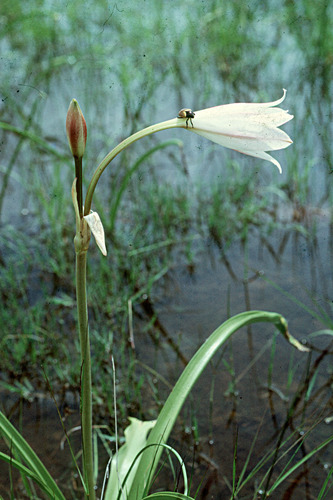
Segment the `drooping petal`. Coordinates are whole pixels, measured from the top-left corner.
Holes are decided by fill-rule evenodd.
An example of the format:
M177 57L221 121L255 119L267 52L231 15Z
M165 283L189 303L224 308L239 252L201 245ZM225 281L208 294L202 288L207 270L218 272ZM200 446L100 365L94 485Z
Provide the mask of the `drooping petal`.
M267 153L265 152L255 152L245 151L241 151L241 152L250 156L256 157L261 159L269 161L275 165L278 169L280 173L282 173L282 169L280 163L273 157Z
M225 147L242 151L248 150L253 151L259 150L268 151L283 149L289 146L292 142L289 136L283 131L279 129L276 129L272 131L258 128L255 130L236 130L232 127L228 130L207 129L207 130L195 127L194 132L204 137Z
M280 99L267 103L237 103L218 106L198 111L196 111L193 120L193 126L187 129L196 133L210 140L228 148L233 149L245 154L270 161L278 167L279 171L281 171L280 163L265 152L268 151L283 149L289 146L292 142L287 133L277 127L284 124L294 118L288 111L275 107L285 99L286 90Z

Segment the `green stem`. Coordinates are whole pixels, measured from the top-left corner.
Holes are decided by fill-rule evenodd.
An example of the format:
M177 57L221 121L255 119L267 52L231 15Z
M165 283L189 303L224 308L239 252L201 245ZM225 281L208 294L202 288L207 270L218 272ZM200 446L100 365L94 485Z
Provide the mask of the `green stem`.
M78 158L79 157L74 157L75 165L75 176L77 180L76 188L77 190L77 199L80 219L82 219L83 215L83 202L82 181L82 157Z
M92 394L91 371L90 342L89 338L87 300L86 291L86 263L87 251L85 250L76 253L76 288L77 302L78 320L81 354L81 416L84 476L88 491L86 497L90 500L95 500L95 495L93 471L92 425Z
M88 215L91 209L92 199L98 181L103 172L110 162L123 150L134 142L144 137L163 130L180 127L185 128L185 120L180 120L176 118L153 125L146 128L130 136L119 144L111 151L108 154L101 162L97 168L92 178L88 188L84 205L84 215Z
M92 425L92 399L91 366L86 289L86 256L89 243L90 233L86 222L83 218L82 189L82 158L75 158L75 170L76 182L73 186L72 194L76 215L77 230L75 239L76 257L76 287L79 333L80 339L82 372L81 377L81 404L82 428L83 465L87 490L86 497L90 500L95 500L95 495L93 473ZM104 170L113 159L117 155L132 143L148 135L162 130L184 126L184 120L173 119L146 128L134 134L123 141L104 158L96 170L89 185L84 205L84 214L88 216L90 212L93 194L99 179Z

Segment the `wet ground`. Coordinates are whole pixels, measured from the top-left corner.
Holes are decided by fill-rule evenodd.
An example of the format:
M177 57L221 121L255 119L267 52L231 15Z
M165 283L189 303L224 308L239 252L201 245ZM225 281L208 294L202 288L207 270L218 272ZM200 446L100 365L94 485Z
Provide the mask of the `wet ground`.
M206 251L198 254L191 269L178 265L169 273L166 284L143 304L139 316L153 314L157 317L155 340L139 329L140 319L134 315L134 336L137 360L152 367L171 384L175 382L186 362L214 329L230 316L248 309L261 309L279 312L287 318L291 333L300 340L308 343L312 350L309 355L297 352L282 338L274 336L274 328L270 325L255 325L236 333L221 354L216 356L201 378L183 412L171 441L187 462L189 474L194 472L193 487L202 483L198 498L228 499L230 492L228 484L232 483L232 466L237 435L237 473L241 471L257 433L256 443L248 466L248 471L275 445L283 431L283 440L295 432L294 441L315 423L319 422L296 456L298 460L332 434L332 422L324 419L331 416L333 411L331 395L332 375L331 365L332 345L328 334L312 338L310 334L326 327L318 317L330 312L332 300L332 235L328 214L323 211L316 217L316 229L310 238L292 232L276 231L268 241L253 235L245 246L237 242L224 252L212 242L206 243ZM69 452L53 401L37 397L31 404L23 404L20 422L26 438L30 441L53 476L60 479L68 474ZM315 498L333 461L332 448L328 447L298 469L270 498L302 500ZM76 402L67 400L67 408L61 407L67 430L73 429L74 448L80 433L74 428L80 423ZM155 389L161 398L165 398L170 390L163 381L155 379ZM242 490L239 498L253 498L253 481ZM172 472L167 470L159 479L165 487ZM274 479L286 463L285 457L274 469ZM268 469L267 465L258 473L256 485ZM287 415L294 402L293 418L288 419ZM106 457L101 446L101 466ZM149 386L144 396L151 398ZM73 472L73 489L76 480Z
M274 342L274 329L269 325L254 325L235 334L223 356L217 355L200 380L184 413L180 429L187 438L185 443L175 436L177 449L184 452L190 464L192 459L188 444L197 440L200 444L196 449L202 480L204 467L208 468L200 498L228 498L229 492L227 481L231 482L233 459L237 434L237 472L241 471L257 432L260 432L250 460L251 465L257 463L270 448L276 444L282 431L285 440L293 431L305 433L317 420L321 422L296 456L300 458L332 433L332 422L322 420L333 412L331 395L332 373L331 367L332 345L331 336L310 337L312 333L325 328L318 315L330 312L332 300L332 237L328 214L322 212L316 219L317 233L311 238L279 231L268 241L255 237L250 238L248 245L234 244L225 253L210 245L193 271L174 269L161 298L156 303L155 311L163 330L160 337L163 348L155 355L155 368L173 383L184 364L212 331L230 316L248 309L259 309L279 312L287 318L291 333L313 349L309 355L297 352L279 335ZM319 490L333 459L332 450L329 446L307 465L298 469L271 498L311 499ZM153 357L151 353L147 356L147 345L144 338L136 338L138 358L148 363ZM253 491L253 485L244 488L239 498L247 498ZM283 460L276 466L273 477L282 469ZM171 336L177 348L171 349L167 334ZM294 403L293 418L288 419L287 415ZM258 474L257 482L263 477L263 472Z

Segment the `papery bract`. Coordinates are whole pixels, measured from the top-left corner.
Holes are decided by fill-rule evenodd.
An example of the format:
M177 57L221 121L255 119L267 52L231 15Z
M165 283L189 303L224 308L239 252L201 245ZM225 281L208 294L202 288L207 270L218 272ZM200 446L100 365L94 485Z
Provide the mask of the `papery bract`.
M90 228L90 229L94 236L97 244L103 255L106 256L107 252L105 244L105 235L103 226L99 216L97 212L92 212L88 215L84 216L84 218L87 222Z
M251 156L261 158L269 161L276 165L281 174L282 171L279 162L265 151L269 151L283 149L293 143L288 135L277 127L286 123L294 117L287 112L289 111L276 107L284 100L286 93L285 89L282 98L272 102L264 103L237 103L217 106L194 112L193 127L188 127L189 130L207 138L214 142L226 147Z

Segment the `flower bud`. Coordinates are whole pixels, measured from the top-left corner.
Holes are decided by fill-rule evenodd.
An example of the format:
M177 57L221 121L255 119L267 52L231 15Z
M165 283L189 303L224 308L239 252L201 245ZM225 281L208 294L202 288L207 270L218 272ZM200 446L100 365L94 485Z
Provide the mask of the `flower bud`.
M78 158L82 158L85 150L87 135L87 128L85 119L77 101L73 98L68 109L66 121L66 132L70 148L72 153L74 157Z

